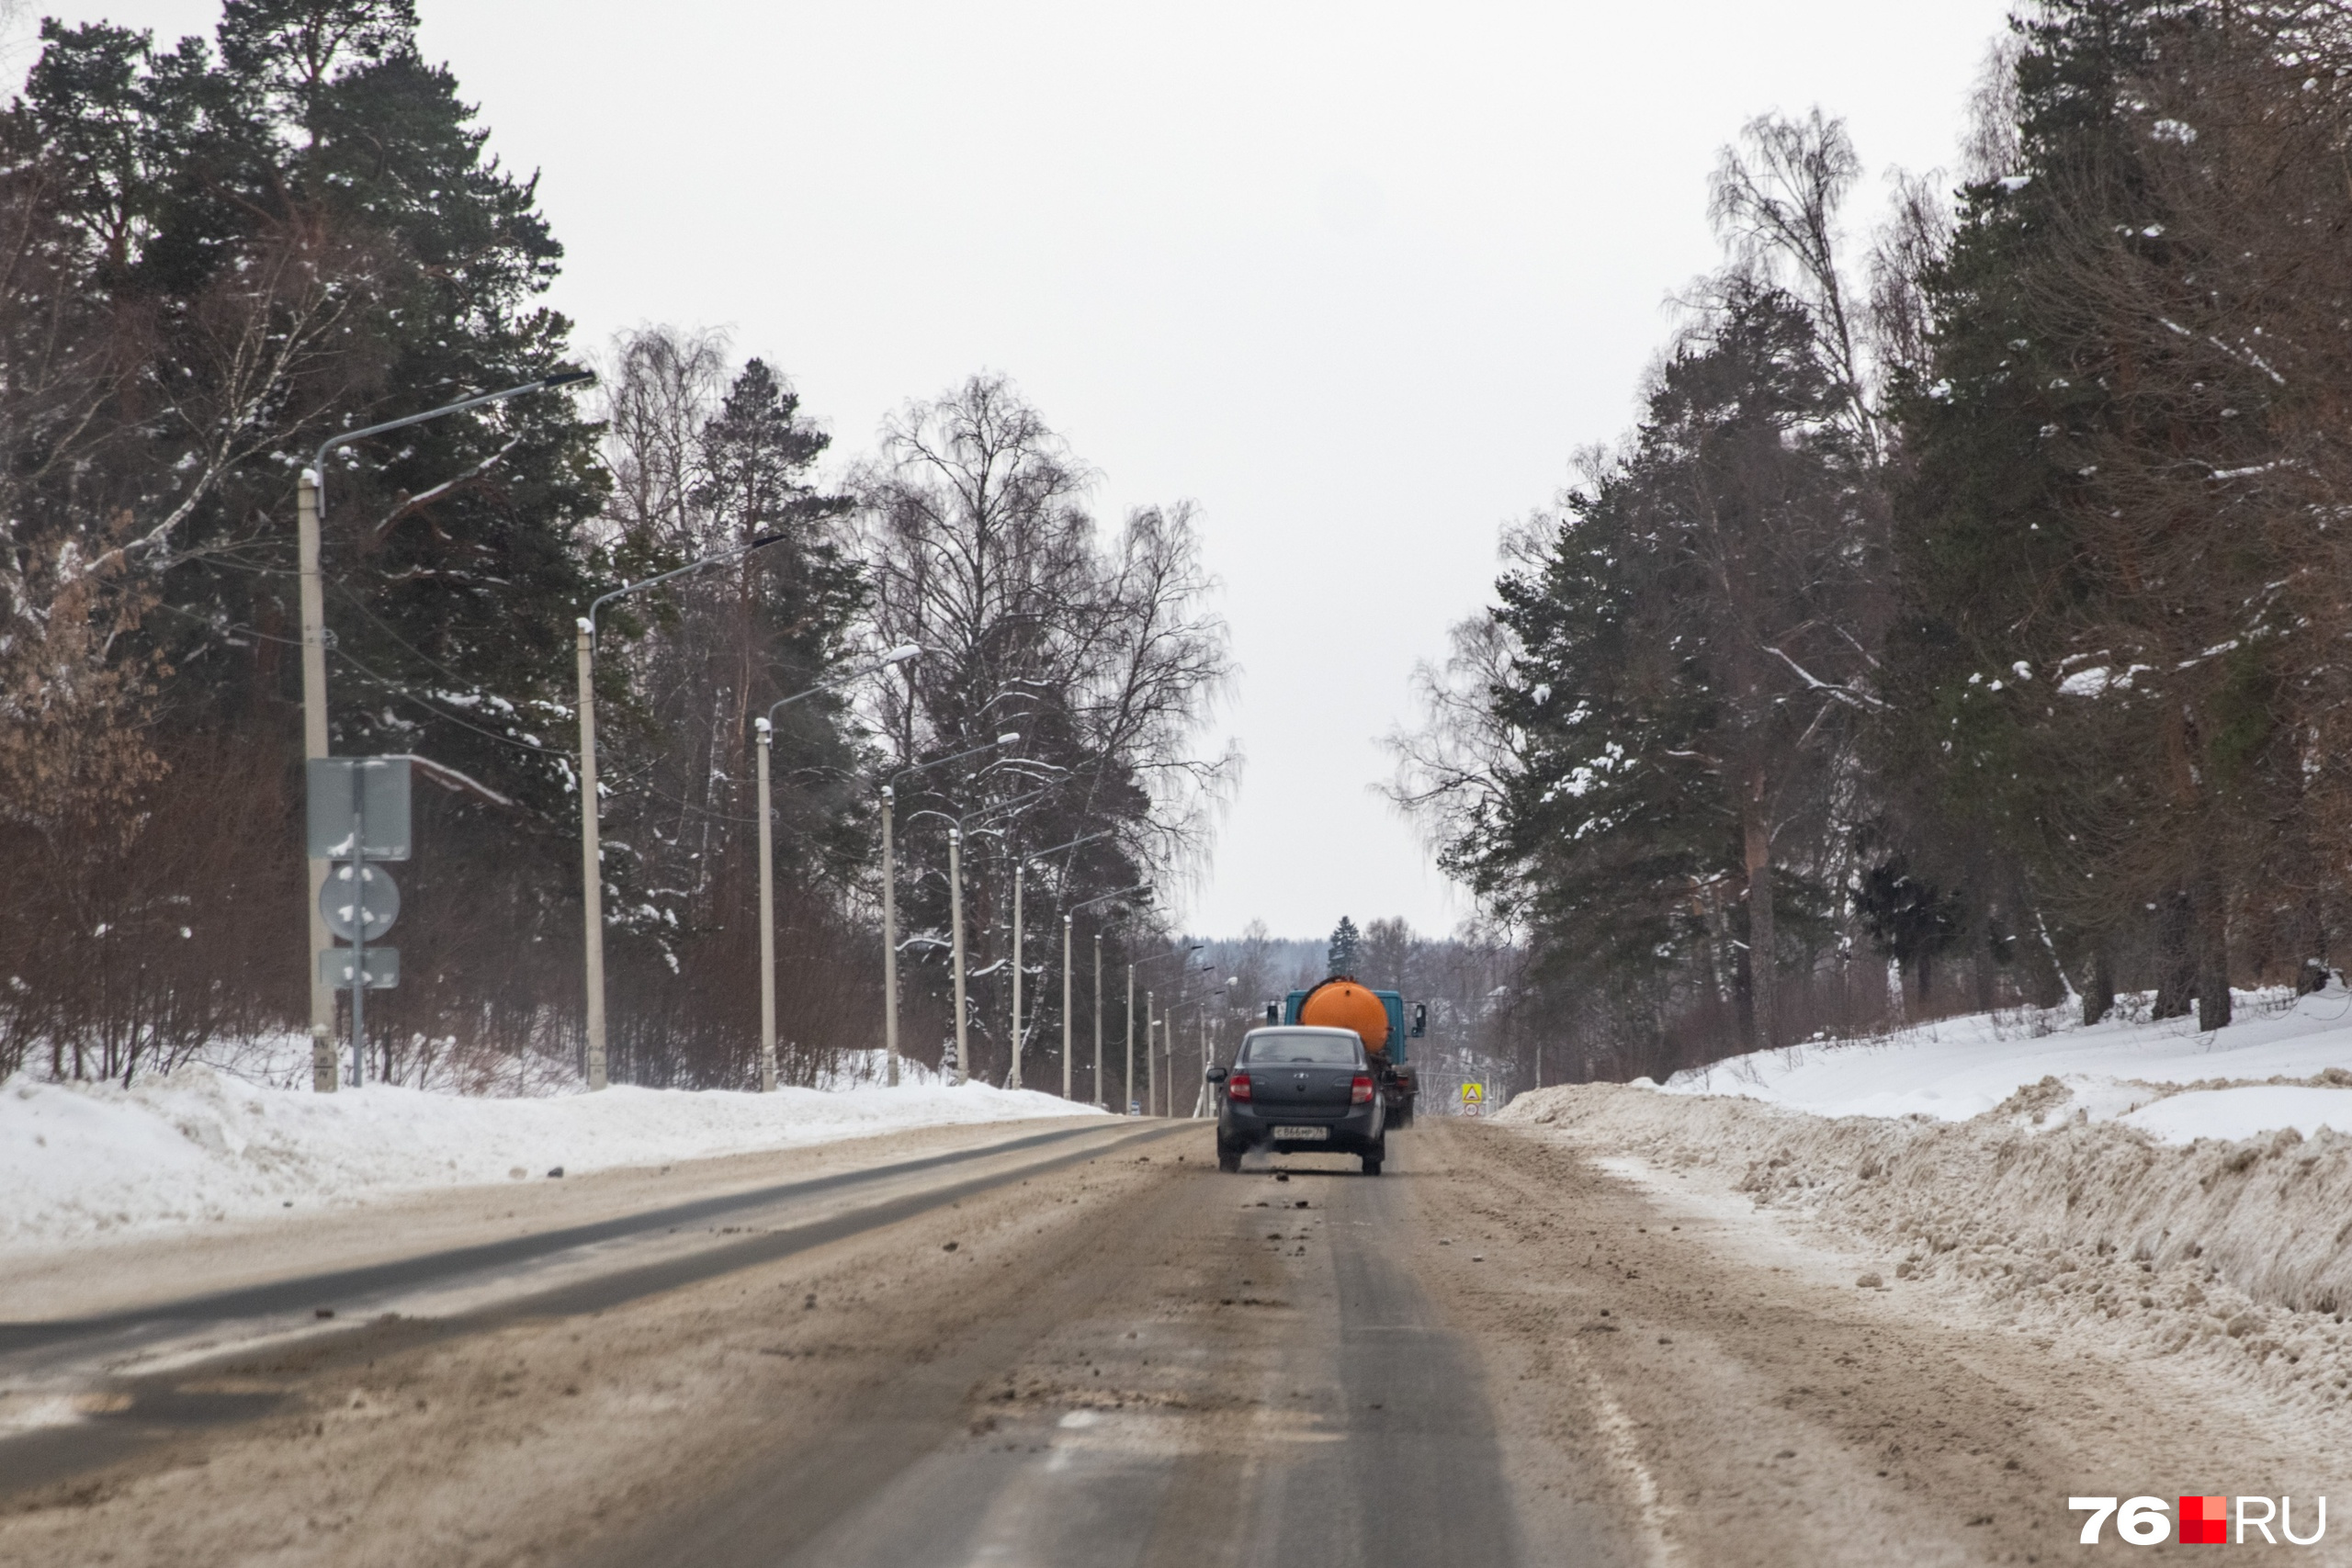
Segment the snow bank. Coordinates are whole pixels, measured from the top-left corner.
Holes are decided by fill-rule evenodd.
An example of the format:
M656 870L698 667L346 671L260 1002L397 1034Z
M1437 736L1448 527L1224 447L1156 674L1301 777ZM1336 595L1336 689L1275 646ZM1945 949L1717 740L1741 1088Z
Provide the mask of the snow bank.
M812 1144L920 1126L1097 1113L1056 1097L978 1085L779 1090L774 1094L672 1091L615 1087L601 1093L522 1099L469 1098L381 1085L324 1096L255 1083L194 1066L131 1088L10 1079L0 1091L0 1248L51 1245L109 1234L280 1211L287 1205L353 1205L390 1192L542 1177L556 1166L573 1173Z
M2085 1326L2109 1343L2120 1337L2157 1354L2202 1356L2290 1402L2340 1408L2352 1359L2352 1140L2326 1124L2347 1111L2318 1097L2352 1095L2336 1088L2202 1090L2168 1097L2124 1120L2050 1119L2071 1091L2051 1076L1969 1121L1874 1115L1823 1116L1741 1096L1672 1093L1600 1084L1535 1091L1518 1097L1497 1118L1597 1153L1634 1156L1645 1168L1721 1186L1826 1231L1839 1243L1884 1255L1896 1282L1939 1279L2014 1311L2020 1321ZM2217 1141L2211 1129L2228 1118L2244 1124L2310 1120L2309 1137L2290 1127L2234 1142ZM2162 1142L2189 1127L2201 1142Z
M1822 1042L1743 1056L1674 1076L1664 1088L1669 1095L1736 1095L1828 1116L1925 1117L1954 1122L1992 1111L2027 1087L2054 1077L2065 1093L2039 1106L2048 1122L2081 1115L2093 1122L2120 1119L2167 1142L2242 1138L2290 1126L2308 1135L2324 1127L2352 1130L2352 993L2335 987L2298 998L2276 993L2240 993L2239 1021L2213 1033L2199 1033L2188 1018L2154 1022L2124 1017L2086 1028L2056 1011L1973 1014L1871 1040Z

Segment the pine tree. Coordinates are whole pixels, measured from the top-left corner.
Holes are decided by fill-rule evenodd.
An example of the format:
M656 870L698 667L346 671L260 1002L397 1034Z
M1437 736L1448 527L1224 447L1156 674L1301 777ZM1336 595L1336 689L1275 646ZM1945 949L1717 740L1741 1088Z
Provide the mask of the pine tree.
M52 24L5 134L31 165L57 171L64 224L113 377L72 465L40 471L20 514L85 536L104 518L113 555L153 606L107 645L119 663L165 669L149 736L170 770L139 829L191 846L237 841L252 852L205 890L199 919L242 947L183 986L151 977L141 994L194 996L226 986L288 1016L300 1014L300 777L294 492L302 457L329 434L535 378L564 363L568 324L536 303L561 256L527 182L501 170L450 73L422 60L408 0L229 0L211 46L193 38L161 51L144 33ZM369 1013L388 1037L536 1033L577 988L546 962L566 920L577 807L569 742L571 624L603 574L581 529L603 494L592 429L560 393L450 416L339 453L327 464L324 541L332 745L338 753L421 751L521 802L519 813L427 798L427 845L409 879L403 987ZM184 890L141 883L123 892L151 926ZM150 870L196 859L156 840L130 855Z
M1329 937L1327 953L1327 973L1329 977L1352 979L1357 976L1363 937L1350 917L1342 916Z
M1495 614L1519 650L1489 695L1497 722L1515 739L1511 770L1491 811L1447 849L1446 864L1533 932L1541 969L1556 982L1607 983L1645 994L1655 1021L1671 987L1734 1003L1759 1044L1777 1038L1772 1000L1778 968L1817 945L1837 853L1829 800L1841 783L1856 714L1870 704L1848 620L1869 602L1870 534L1853 499L1864 488L1841 385L1825 370L1804 308L1783 291L1735 276L1712 319L1691 333L1661 373L1628 454L1573 497L1540 567L1505 578Z
M2278 677L2299 625L2272 591L2295 567L2258 529L2231 525L2211 476L2264 471L2263 425L2278 389L2207 323L2244 249L2226 235L2201 254L2159 164L2172 121L2156 104L2210 68L2209 35L2228 29L2209 8L2154 0L2060 0L2021 28L2013 164L1967 189L1951 249L1923 281L1934 321L1929 364L1896 391L1910 472L1898 503L1897 572L1905 598L1887 651L1894 718L1883 729L1883 772L1896 784L1899 838L1919 874L1967 890L1981 935L1996 937L1992 907L2007 903L2011 929L2039 926L2046 909L2093 970L2111 943L2150 931L2159 949L2157 1012L2184 1012L2194 990L2207 1028L2227 1021L2227 861L2233 821L2289 817L2301 770L2283 727ZM2280 774L2287 799L2256 805L2266 766Z

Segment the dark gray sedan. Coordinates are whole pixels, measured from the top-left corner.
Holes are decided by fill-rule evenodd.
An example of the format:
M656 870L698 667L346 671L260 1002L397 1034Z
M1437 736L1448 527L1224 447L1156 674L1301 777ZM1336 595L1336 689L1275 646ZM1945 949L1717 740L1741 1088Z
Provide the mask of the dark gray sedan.
M1349 1029L1275 1026L1246 1034L1232 1068L1212 1067L1207 1077L1220 1090L1217 1144L1220 1168L1235 1172L1248 1151L1351 1153L1360 1156L1365 1175L1379 1175L1385 1156L1385 1108L1374 1068L1357 1034Z

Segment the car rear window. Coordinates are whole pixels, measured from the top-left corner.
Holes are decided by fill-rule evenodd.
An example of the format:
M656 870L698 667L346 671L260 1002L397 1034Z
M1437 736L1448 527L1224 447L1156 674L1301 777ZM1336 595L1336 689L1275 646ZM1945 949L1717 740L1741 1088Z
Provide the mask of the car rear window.
M1351 1065L1358 1061L1358 1043L1351 1039L1334 1035L1300 1033L1296 1034L1262 1034L1250 1041L1247 1059L1253 1065L1280 1064Z

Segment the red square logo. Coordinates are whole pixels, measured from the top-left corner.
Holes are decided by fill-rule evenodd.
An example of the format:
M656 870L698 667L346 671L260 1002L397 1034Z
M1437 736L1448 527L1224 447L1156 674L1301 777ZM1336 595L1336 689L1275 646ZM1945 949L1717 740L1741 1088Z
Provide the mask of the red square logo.
M2183 1496L2178 1497L2178 1540L2185 1544L2203 1543L2226 1544L2228 1521L2227 1499L2222 1496Z

